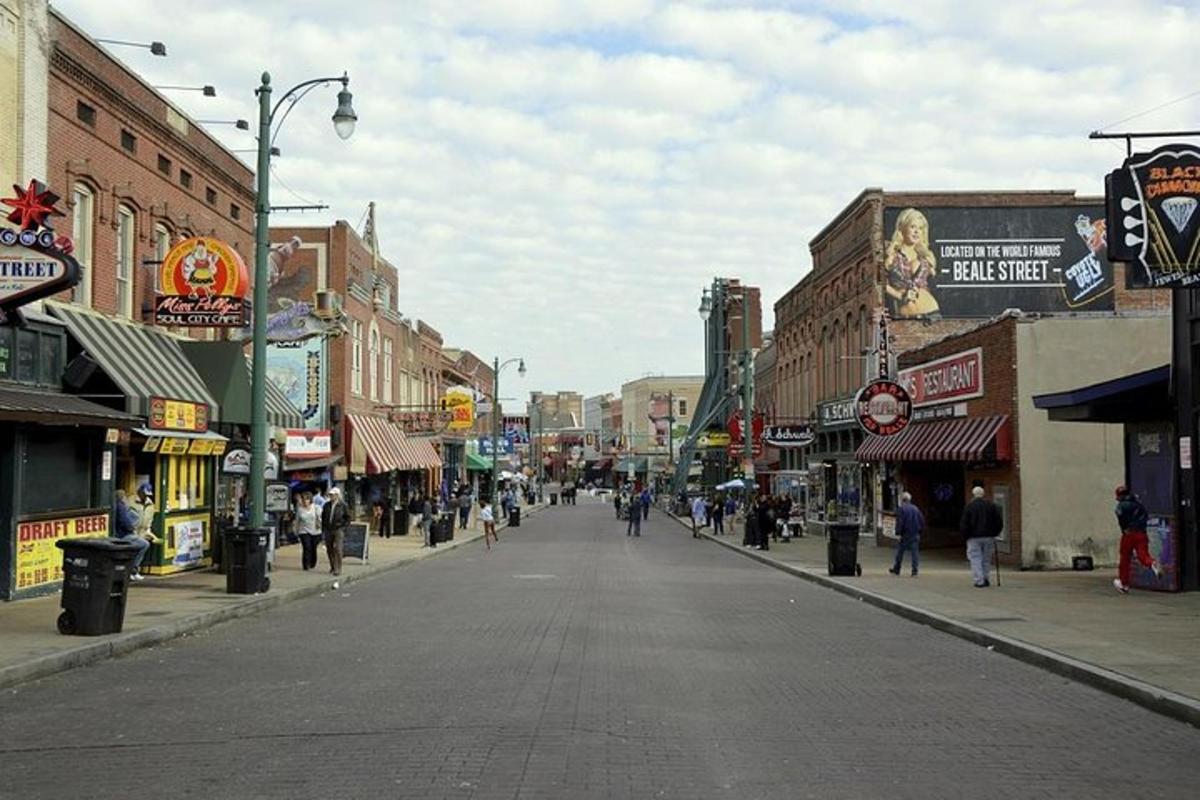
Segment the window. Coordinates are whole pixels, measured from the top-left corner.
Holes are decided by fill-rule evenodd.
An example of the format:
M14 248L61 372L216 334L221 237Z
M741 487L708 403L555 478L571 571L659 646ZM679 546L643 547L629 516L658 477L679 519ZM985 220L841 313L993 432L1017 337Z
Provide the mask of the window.
M380 347L380 337L376 323L372 321L369 335L368 356L369 360L368 367L370 398L376 402L379 398L379 372L378 367Z
M159 154L157 160L157 167L159 172L165 175L170 175L172 170L172 161L164 155Z
M363 390L362 371L362 344L363 334L362 323L357 320L353 320L351 325L352 331L351 389L353 394L361 395Z
M93 494L94 463L98 458L94 438L84 435L63 436L58 429L30 425L24 427L24 446L22 454L23 479L19 487L21 502L19 513L28 515L53 511L80 510L95 507L97 498Z
M231 219L236 220L240 220L240 207L236 204L231 203L229 213Z
M192 174L188 171L184 169L181 169L179 175L180 183L184 188L189 189L192 187Z
M137 141L137 137L128 130L122 129L120 137L121 147L129 153L136 153Z
M81 280L72 291L72 301L89 308L92 303L92 266L94 227L94 212L95 206L94 195L89 187L81 183L75 183L72 192L72 234L74 241L74 255L81 268Z
M157 267L161 266L171 248L171 233L163 224L159 223L154 225L154 258L157 263L156 268L153 272L156 281L155 288L156 292L162 288L157 285L157 277L160 271Z
M393 382L393 343L391 338L384 338L383 343L383 401L389 403L394 403Z
M678 416L683 417L687 416L687 399L680 399L678 402Z
M95 108L82 101L77 101L76 108L76 115L78 120L89 126L94 127L96 119L96 113Z
M134 273L135 221L134 212L128 207L123 205L118 207L116 269L117 311L118 316L133 318L133 281Z
M206 202L211 205L215 205L217 201L217 192L211 187L206 187L205 196Z

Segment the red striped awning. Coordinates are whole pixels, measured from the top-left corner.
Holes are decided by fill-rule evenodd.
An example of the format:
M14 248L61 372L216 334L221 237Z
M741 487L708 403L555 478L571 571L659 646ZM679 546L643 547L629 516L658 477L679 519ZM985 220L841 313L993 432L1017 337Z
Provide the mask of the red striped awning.
M346 418L349 437L349 471L358 474L373 474L405 469L403 465L402 442L399 429L385 418L366 415L347 414Z
M867 462L943 461L1009 461L1012 457L1011 428L1008 415L952 419L912 424L899 434L890 437L868 436L856 453L857 460Z
M397 428L402 441L403 470L437 469L442 467L442 461L430 438L426 437L409 437Z

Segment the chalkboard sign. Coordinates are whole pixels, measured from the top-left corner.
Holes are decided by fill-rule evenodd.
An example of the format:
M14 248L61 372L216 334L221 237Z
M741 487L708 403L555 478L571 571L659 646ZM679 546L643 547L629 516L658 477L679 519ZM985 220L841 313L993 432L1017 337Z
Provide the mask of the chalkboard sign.
M368 558L369 540L369 527L367 523L350 523L346 529L343 544L343 556L348 557L356 557L361 559L365 562Z

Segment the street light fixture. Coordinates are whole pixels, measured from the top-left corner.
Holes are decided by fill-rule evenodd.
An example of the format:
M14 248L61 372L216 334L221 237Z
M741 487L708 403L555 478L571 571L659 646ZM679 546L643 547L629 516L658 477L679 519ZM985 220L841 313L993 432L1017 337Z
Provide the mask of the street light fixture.
M151 87L157 90L194 91L200 92L206 97L216 97L216 91L215 87L211 85L195 86L165 85Z
M348 74L344 72L342 76L316 78L301 82L285 92L272 107L271 101L272 91L270 73L264 72L256 92L259 102L259 129L257 142L255 252L255 264L253 286L253 330L251 402L250 526L258 528L264 522L265 490L264 477L268 444L265 402L266 386L266 322L269 245L269 218L270 160L274 135L297 102L316 87L340 81L342 89L338 96L338 106L333 118L335 130L340 138L345 139L351 135L357 118L352 109ZM281 106L286 101L291 101L273 135L272 127Z
M235 120L197 120L197 123L207 125L234 125L238 130L249 131L249 121L242 119Z
M494 358L493 373L493 385L492 422L493 434L491 442L492 456L492 463L489 502L494 505L497 501L498 468L499 426L501 414L500 408L499 377L502 370L507 366L513 363L518 363L518 374L523 378L527 372L523 357L510 358L501 364L498 356Z
M711 315L712 311L712 299L706 287L703 292L700 305L698 311L700 317L703 322L707 322Z
M166 48L164 43L157 41L147 43L133 42L121 40L109 39L94 39L98 43L141 48L150 50L151 54L155 56L165 57L167 54Z

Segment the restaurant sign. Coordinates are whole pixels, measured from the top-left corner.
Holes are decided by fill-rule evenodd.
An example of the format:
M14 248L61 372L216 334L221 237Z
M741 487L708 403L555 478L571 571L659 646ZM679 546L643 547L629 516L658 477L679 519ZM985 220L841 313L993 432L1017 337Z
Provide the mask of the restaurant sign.
M242 327L246 321L245 295L249 285L247 269L240 256L224 241L207 237L191 237L180 242L168 252L161 265L159 275L159 295L156 300L154 319L157 324L184 327Z
M79 264L72 256L73 246L69 239L57 236L46 224L47 217L63 215L55 208L59 197L38 181L32 179L27 187L13 186L16 196L0 200L3 205L12 209L4 219L17 225L16 230L0 226L0 321L18 308L32 301L51 296L77 284L81 274Z
M474 392L468 387L455 386L447 388L441 402L441 409L448 412L452 415L447 427L452 431L469 430L473 425L475 420L474 401Z
M914 408L936 405L980 397L984 394L983 383L982 348L975 348L901 370L897 380L909 394Z
M109 514L105 512L88 515L32 521L17 522L16 579L15 589L19 591L61 582L63 578L61 566L62 554L56 545L57 541L75 538L92 537L107 537L109 533Z
M811 445L815 439L815 432L810 424L799 424L797 425L771 425L766 427L763 434L763 439L767 445L779 448L790 448L805 447Z
M150 409L148 417L148 427L155 430L169 430L202 433L208 430L208 405L201 403L169 399L161 397L151 397L149 401Z
M866 385L858 394L855 403L857 417L859 424L867 433L879 436L891 436L899 433L907 427L911 419L912 411L912 402L908 393L900 383L886 379L878 379Z
M818 404L818 417L819 427L823 429L840 428L854 425L856 421L855 400L852 396L841 399Z
M1150 152L1130 155L1120 168L1106 176L1106 218L1108 227L1107 254L1110 260L1131 263L1125 277L1128 288L1154 288L1187 287L1200 284L1200 216L1195 213L1200 203L1200 149L1190 145L1169 144Z
M295 459L321 458L332 454L332 430L287 429L286 433L285 454L288 458Z

